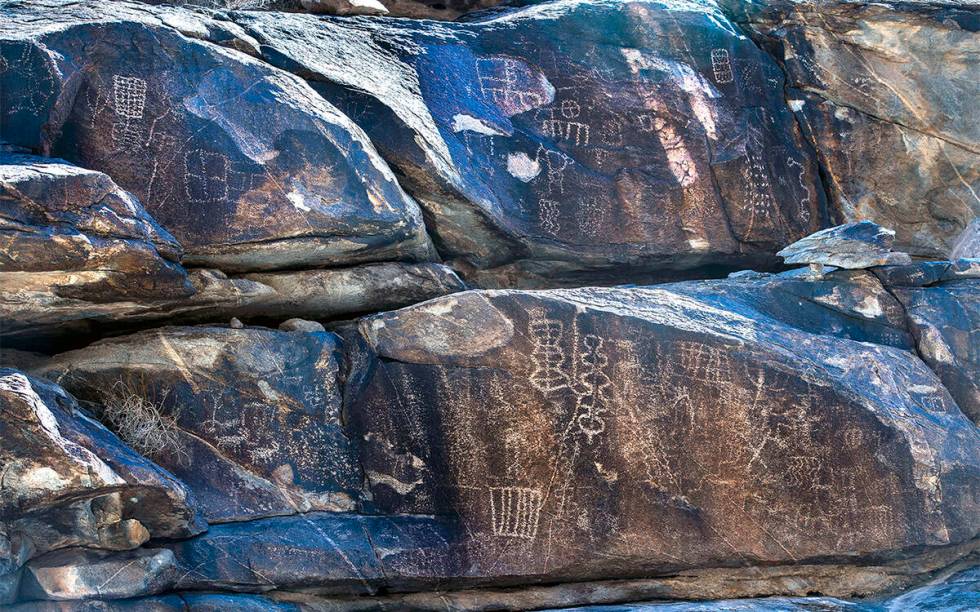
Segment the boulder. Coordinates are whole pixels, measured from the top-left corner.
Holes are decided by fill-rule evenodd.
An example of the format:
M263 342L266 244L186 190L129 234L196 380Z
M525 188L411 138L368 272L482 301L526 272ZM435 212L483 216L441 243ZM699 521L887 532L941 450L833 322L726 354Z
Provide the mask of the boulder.
M848 269L858 269L878 266L907 265L911 264L911 259L907 254L891 251L896 236L894 231L880 226L870 221L862 221L828 228L817 232L787 246L777 253L788 264L828 265Z
M464 23L444 24L398 20L350 20L252 12L230 12L229 17L259 42L264 60L304 77L321 94L363 126L410 192L422 205L441 252L485 286L517 283L542 286L659 278L679 270L749 264L772 267L776 249L824 226L826 213L815 162L783 100L781 70L712 5L673 2L603 0L595 2L553 1Z
M290 332L313 333L326 331L323 325L317 322L298 318L294 318L283 322L279 326L279 330Z
M183 9L114 2L48 0L4 5L0 22L0 88L4 111L0 138L106 173L141 200L149 213L179 240L186 250L184 262L235 271L345 264L383 260L427 260L435 256L416 203L404 193L361 129L315 93L304 81L236 50L201 39L217 39L214 30L238 28Z
M112 553L82 549L73 549L54 552L28 564L20 595L25 599L70 600L101 599L121 599L158 593L171 588L177 577L174 553L167 549L149 549L145 548L123 553Z
M968 101L980 99L980 85L975 75L980 43L975 8L957 0L940 0L931 2L822 0L721 0L730 15L782 64L787 76L787 99L820 159L826 185L831 195L835 223L870 219L897 230L897 247L914 255L947 258L955 238L980 210L980 128Z
M944 547L972 540L980 527L976 503L980 469L980 432L962 413L937 376L909 350L850 338L856 318L888 319L865 300L830 298L823 327L793 308L808 301L801 296L757 289L767 278L693 283L644 288L466 292L365 319L345 334L352 364L344 396L351 440L356 440L369 491L363 507L379 514L458 515L470 575L512 580L560 582L643 576L689 568L736 565L789 565L832 559L897 559L923 547ZM778 308L758 306L774 298L785 302Z
M906 309L910 328L917 342L918 351L923 360L935 371L959 406L975 423L980 424L980 280L967 279L942 283L934 286L913 288L893 288L893 292Z
M150 299L180 299L195 293L185 271L178 263L181 250L175 239L155 222L132 195L122 190L105 174L76 167L61 160L0 153L0 250L0 280L4 288L2 311L5 319L18 319L20 315L42 318L43 314L36 312L52 302L92 303L96 305Z
M200 532L206 527L187 488L169 473L134 452L109 431L81 411L73 398L56 385L4 368L0 372L0 464L4 494L0 502L0 575L8 575L34 556L62 548L81 546L94 549L123 550L137 547L151 537L173 538L186 537Z
M101 341L80 350L59 354L34 371L59 382L75 394L102 405L101 417L124 437L135 428L116 414L143 414L160 423L158 435L171 439L173 444L157 445L152 438L136 446L183 480L195 494L208 521L217 522L316 510L352 510L363 479L341 421L339 342L335 335L322 332L298 334L253 327L238 329L226 327L169 327Z

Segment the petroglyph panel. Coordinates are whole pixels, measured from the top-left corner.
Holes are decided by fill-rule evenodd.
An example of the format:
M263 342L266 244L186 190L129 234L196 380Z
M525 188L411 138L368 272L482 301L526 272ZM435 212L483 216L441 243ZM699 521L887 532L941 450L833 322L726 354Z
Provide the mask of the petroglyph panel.
M363 446L367 470L385 469L405 487L402 493L380 484L372 488L373 500L386 512L459 515L466 532L468 556L475 564L534 574L600 566L615 573L620 558L670 565L672 551L684 548L688 559L739 558L740 554L775 561L892 547L899 542L930 541L932 532L921 524L946 525L935 498L924 497L910 465L941 478L933 459L913 458L907 436L978 436L946 397L912 398L903 390L935 376L906 352L809 333L748 313L748 307L719 299L720 285L703 297L686 284L655 289L582 289L539 293L497 292L479 298L511 319L516 331L508 342L484 353L424 354L409 348L383 351L372 376L350 389L353 436L370 441ZM381 315L378 342L390 328L403 340L430 328L432 316L451 317L450 311L430 306ZM844 356L851 367L830 372L822 361L827 355ZM863 401L853 394L869 381L878 376L877 394ZM898 405L910 421L879 420ZM980 458L958 455L952 462L980 469ZM951 429L936 430L928 421L942 419ZM843 313L833 325L855 325ZM473 301L477 296L459 294L454 303ZM510 539L523 539L527 546L506 547Z

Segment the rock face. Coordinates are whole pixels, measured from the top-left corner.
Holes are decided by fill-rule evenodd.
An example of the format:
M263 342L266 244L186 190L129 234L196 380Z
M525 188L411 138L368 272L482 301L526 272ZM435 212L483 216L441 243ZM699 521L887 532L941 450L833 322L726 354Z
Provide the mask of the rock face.
M863 221L834 227L819 231L788 246L777 253L788 264L809 264L826 265L848 269L859 269L880 266L898 266L911 264L911 259L906 253L891 252L895 237L895 232L868 221Z
M7 345L37 350L47 346L60 347L64 342L132 329L158 322L202 323L224 321L234 316L272 320L301 316L313 319L330 319L381 309L395 308L462 290L465 286L452 270L439 264L406 264L390 262L348 268L259 273L231 277L217 270L190 269L185 277L193 292L187 297L160 299L124 299L120 301L88 301L86 293L78 289L79 274L65 275L66 289L53 294L50 287L39 282L37 273L0 273L1 279L16 278L9 286L19 288L0 296L0 312L5 323L0 329L0 340Z
M205 526L187 489L171 475L132 451L97 422L80 411L72 398L56 386L9 369L0 369L0 468L4 493L0 505L0 577L6 578L30 558L54 550L74 546L121 551L138 546L151 537L183 538L201 532Z
M4 289L2 309L5 321L15 325L19 315L39 319L45 316L39 312L54 302L86 302L96 304L148 299L171 300L187 297L195 291L179 263L180 247L172 236L156 224L135 198L115 185L105 174L76 167L58 160L0 153L0 236L3 256L0 260L0 276Z
M893 290L907 311L911 329L916 339L919 352L923 359L939 376L962 410L980 425L980 284L976 281L961 280L943 283L935 286L916 288L897 288Z
M116 182L139 197L148 211L185 246L185 262L231 270L251 270L312 265L334 265L386 259L429 259L433 253L415 202L405 195L362 131L299 79L234 50L183 35L217 38L213 30L230 27L195 18L193 14L114 3L78 3L53 0L45 3L6 3L0 33L0 81L4 113L0 137L15 144L55 154L86 167L109 172ZM42 23L34 18L40 10L46 15Z
M423 206L441 249L461 266L496 270L479 278L486 286L527 278L527 284L551 285L573 281L585 269L595 279L664 274L677 269L749 261L770 265L778 248L820 227L825 213L815 165L781 96L782 75L774 62L712 7L673 3L597 1L549 3L481 21L440 26L399 21L358 21L263 13L234 13L230 17L261 43L262 58L308 79L315 89L363 125L386 159L404 175L403 183Z
M975 218L960 235L954 244L951 257L955 259L962 258L973 258L980 259L980 218Z
M968 101L980 98L980 86L974 76L980 44L975 7L953 0L930 2L811 0L756 0L752 2L724 0L720 3L780 61L792 89L787 96L806 134L818 152L837 222L871 219L897 231L897 247L914 255L947 257L957 234L980 212L980 129Z
M350 510L360 487L361 473L341 426L338 345L332 333L291 333L252 328L240 329L195 327L167 328L99 342L81 350L64 353L36 371L62 384L78 396L102 404L103 413L126 409L160 414L171 429L173 444L147 448L154 460L180 478L196 495L208 521L236 520L314 510ZM127 395L140 398L138 407L126 405Z
M820 0L176 0L181 5L89 0L1 0L0 5L0 608L18 610L530 610L636 602L625 609L733 609L974 610L980 537L980 262L976 256L980 134L972 113L980 23L969 1ZM388 11L456 22L353 15Z
M625 576L683 565L724 564L739 559L773 563L874 551L889 555L919 545L942 545L974 538L978 527L975 488L980 468L977 428L965 418L937 378L924 364L906 351L804 332L752 308L737 285L693 283L645 289L581 289L549 293L469 292L365 320L360 325L363 375L349 378L348 407L353 439L363 440L362 461L376 512L459 515L468 535L467 557L477 573L569 580ZM667 551L685 550L682 561Z

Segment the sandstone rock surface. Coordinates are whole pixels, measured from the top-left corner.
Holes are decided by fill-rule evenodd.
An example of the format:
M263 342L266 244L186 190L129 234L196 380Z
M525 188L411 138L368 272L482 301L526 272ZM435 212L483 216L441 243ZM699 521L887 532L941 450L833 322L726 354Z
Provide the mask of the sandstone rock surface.
M0 376L0 471L4 493L0 503L0 577L13 573L30 558L49 551L75 546L109 550L123 550L138 547L151 537L178 538L198 534L206 526L189 491L170 474L134 452L100 424L79 410L74 400L59 387L10 369L1 369Z
M980 47L975 3L947 0L925 2L814 0L722 0L719 4L778 60L786 73L789 102L819 156L826 185L831 194L835 223L870 219L897 231L897 247L912 255L948 258L955 237L980 211L980 130L971 101L980 99L980 85L974 76Z
M263 59L299 75L361 125L424 208L440 250L463 266L496 270L480 279L486 286L531 277L538 286L574 282L587 269L591 279L622 279L718 264L773 264L772 252L822 226L826 213L814 162L781 95L782 75L775 63L712 6L677 2L564 2L558 1L468 23L439 25L406 21L358 21L250 12L232 13L231 18L261 43Z
M416 203L404 193L363 132L301 80L242 53L198 38L216 39L214 31L235 27L187 12L126 3L46 1L5 3L0 28L0 80L4 113L0 136L12 143L59 156L89 168L108 172L117 183L140 198L146 208L185 247L185 262L231 270L254 270L311 265L332 265L389 259L426 260L434 255ZM34 19L40 10L45 20Z
M980 596L980 263L976 251L980 138L973 116L980 21L973 0L446 0L148 0L0 0L0 608L18 610L647 610L974 610ZM460 21L355 16L365 10Z
M62 353L35 372L57 381L77 395L112 410L120 401L119 392L138 397L146 411L158 410L172 426L172 444L152 448L152 458L183 481L194 492L208 521L238 520L313 510L351 510L363 477L340 421L339 347L335 335L322 332L298 334L259 328L232 329L225 327L172 327L104 340L77 351Z

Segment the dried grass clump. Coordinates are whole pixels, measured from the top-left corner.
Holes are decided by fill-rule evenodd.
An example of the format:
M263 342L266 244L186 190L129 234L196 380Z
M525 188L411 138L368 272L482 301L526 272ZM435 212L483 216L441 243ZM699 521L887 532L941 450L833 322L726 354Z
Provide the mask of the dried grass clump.
M187 453L181 446L175 414L168 413L164 407L166 391L157 402L147 399L150 395L146 386L121 380L100 393L99 420L136 451L152 459L170 457L181 463L189 459Z

